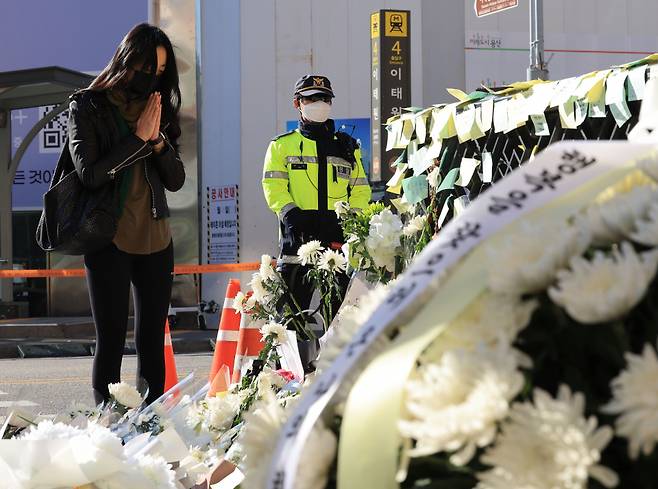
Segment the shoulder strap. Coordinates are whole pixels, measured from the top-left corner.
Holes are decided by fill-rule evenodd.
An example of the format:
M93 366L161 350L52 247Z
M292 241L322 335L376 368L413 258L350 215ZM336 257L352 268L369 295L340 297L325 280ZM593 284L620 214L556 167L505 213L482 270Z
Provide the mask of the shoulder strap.
M292 134L296 132L296 130L292 130L278 135L273 138L272 137L272 141L275 141L279 139L287 136Z
M60 155L57 161L56 167L50 183L50 188L54 187L58 183L67 175L72 171L75 171L75 169L71 155L69 150L68 141L68 137L66 137Z

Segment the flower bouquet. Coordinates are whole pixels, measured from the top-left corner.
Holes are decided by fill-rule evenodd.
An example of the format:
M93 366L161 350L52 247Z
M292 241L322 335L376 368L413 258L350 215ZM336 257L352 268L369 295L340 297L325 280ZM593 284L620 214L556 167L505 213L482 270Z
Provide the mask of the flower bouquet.
M334 250L325 250L319 241L312 241L299 247L298 258L301 265L310 267L305 277L310 287L319 291L320 299L316 310L303 310L288 289L281 275L272 265L272 257L263 254L259 271L254 273L249 284L251 292L247 294L239 292L234 300L234 308L242 314L246 314L250 319L281 324L285 328L294 330L299 338L311 340L316 338L316 334L309 324L319 318L325 331L337 311L332 310L332 305L337 299L342 301L342 292L339 287L337 275L347 270L347 259L342 252Z
M396 214L388 207L381 203L372 203L364 210L351 209L348 203L338 201L335 207L342 226L346 241L346 253L354 269L365 273L366 279L374 283L385 283L401 274L430 240L427 218L421 205L401 207L402 211Z

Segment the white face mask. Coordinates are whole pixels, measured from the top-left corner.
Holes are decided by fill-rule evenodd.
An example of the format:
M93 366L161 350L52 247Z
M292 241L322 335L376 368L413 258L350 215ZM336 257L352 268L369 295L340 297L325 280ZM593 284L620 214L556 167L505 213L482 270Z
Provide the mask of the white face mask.
M300 107L302 115L306 120L319 123L325 122L329 117L331 110L331 105L325 102L321 101L317 101L309 104L300 104Z

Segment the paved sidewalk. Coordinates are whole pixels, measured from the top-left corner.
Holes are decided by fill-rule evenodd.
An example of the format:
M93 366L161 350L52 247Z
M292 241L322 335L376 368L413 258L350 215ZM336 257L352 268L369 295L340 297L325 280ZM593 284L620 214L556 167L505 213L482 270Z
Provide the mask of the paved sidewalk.
M31 358L77 356L88 356L93 355L95 344L95 334L93 322L90 317L59 317L57 318L36 318L5 320L0 320L0 358ZM213 351L216 334L216 330L180 329L171 330L173 348L175 353L204 353ZM128 327L128 336L126 342L126 354L130 354L135 352L133 333L133 319L131 316Z

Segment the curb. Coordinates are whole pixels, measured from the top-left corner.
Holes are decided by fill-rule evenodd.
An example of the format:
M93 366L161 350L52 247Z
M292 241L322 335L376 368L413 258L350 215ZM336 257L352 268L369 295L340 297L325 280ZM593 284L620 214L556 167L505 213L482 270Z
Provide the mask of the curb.
M78 357L93 356L95 348L95 340L45 340L36 342L25 339L19 340L8 340L0 341L0 359L45 358ZM206 353L214 351L214 341L208 338L186 338L172 338L172 343L175 354ZM127 340L123 355L132 355L136 354L134 339Z

